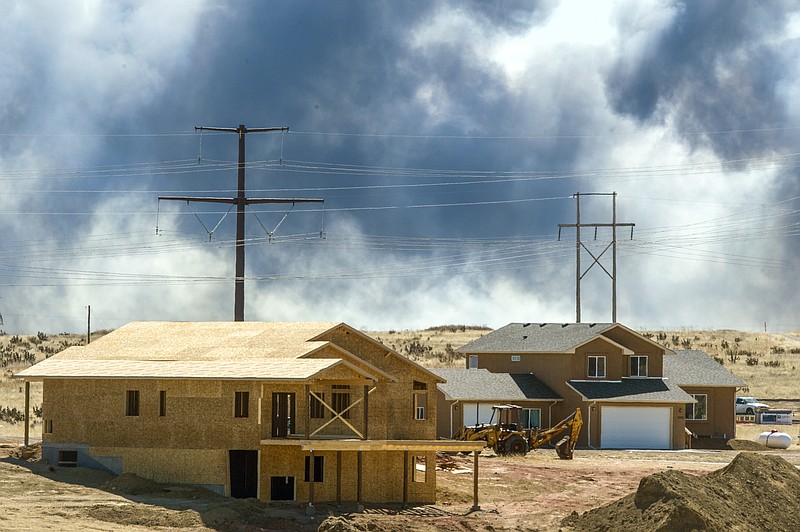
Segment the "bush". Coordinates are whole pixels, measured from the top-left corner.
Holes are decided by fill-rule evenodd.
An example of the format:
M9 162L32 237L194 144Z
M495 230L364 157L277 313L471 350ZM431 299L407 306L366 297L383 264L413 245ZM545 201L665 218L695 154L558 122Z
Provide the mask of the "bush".
M751 356L747 356L745 360L747 366L757 366L759 362L759 360L755 357Z

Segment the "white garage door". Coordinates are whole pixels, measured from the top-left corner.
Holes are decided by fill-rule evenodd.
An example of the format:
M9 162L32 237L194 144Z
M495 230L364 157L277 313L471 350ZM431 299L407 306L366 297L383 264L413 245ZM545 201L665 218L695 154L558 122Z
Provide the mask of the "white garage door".
M489 423L491 419L493 411L491 403L463 403L463 424L466 426L472 426L481 423Z
M601 407L601 448L664 449L671 449L671 408L667 407Z

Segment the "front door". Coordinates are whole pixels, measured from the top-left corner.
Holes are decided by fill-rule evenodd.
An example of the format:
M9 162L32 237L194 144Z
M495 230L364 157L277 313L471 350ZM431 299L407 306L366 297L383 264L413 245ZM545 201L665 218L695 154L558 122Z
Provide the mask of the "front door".
M229 459L231 490L231 497L238 498L254 498L258 496L258 451L254 450L229 450Z
M272 394L272 437L286 437L294 431L295 407L295 393L276 392Z

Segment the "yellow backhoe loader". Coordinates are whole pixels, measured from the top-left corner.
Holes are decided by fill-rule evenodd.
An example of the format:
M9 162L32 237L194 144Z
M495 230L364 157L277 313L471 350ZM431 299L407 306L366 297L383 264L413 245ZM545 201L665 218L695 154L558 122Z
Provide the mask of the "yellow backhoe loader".
M519 418L522 407L515 405L497 405L492 407L493 411L492 416L488 424L480 424L472 426L462 426L453 438L457 440L468 441L475 441L484 440L487 447L502 455L520 454L524 455L531 449L538 449L569 428L569 432L555 445L556 452L561 459L572 459L574 447L577 441L582 424L581 412L579 408L572 414L551 428L545 429L534 428L526 430L520 428Z

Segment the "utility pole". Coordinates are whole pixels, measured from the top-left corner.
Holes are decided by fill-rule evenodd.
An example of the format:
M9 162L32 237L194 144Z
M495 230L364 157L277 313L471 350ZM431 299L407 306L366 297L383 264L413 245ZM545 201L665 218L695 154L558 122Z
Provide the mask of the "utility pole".
M237 133L239 138L238 151L238 195L234 198L164 196L157 199L162 200L174 200L179 201L236 204L237 208L236 237L234 313L234 321L244 321L244 290L245 268L245 211L247 205L271 203L293 203L324 202L324 199L272 198L247 198L245 194L245 137L247 133L282 131L287 131L289 127L248 128L243 124L235 128L195 126L195 131L219 131Z
M91 307L89 304L87 307L87 342L86 340L87 345L90 343L91 339Z
M561 237L561 229L567 227L575 227L576 233L576 322L581 323L581 281L586 274L594 265L598 265L612 280L612 322L617 323L617 315L616 308L617 300L616 296L617 290L617 274L616 231L617 227L630 227L632 240L634 223L616 223L616 192L611 193L577 193L572 196L576 199L576 224L559 224L559 241ZM581 223L580 200L582 196L612 196L612 223ZM595 231L595 241L597 237L597 228L602 227L610 227L612 231L612 241L597 257L581 240L581 227L593 227ZM594 260L585 271L581 272L581 259L582 247ZM610 273L600 261L608 249L612 248L612 270Z

